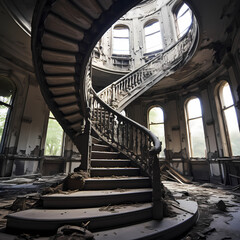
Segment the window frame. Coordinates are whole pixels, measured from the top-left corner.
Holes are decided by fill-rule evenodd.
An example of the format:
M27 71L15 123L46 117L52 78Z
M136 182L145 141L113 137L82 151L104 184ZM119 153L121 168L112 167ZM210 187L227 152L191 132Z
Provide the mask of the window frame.
M206 136L204 127L203 120L202 108L201 101L200 97L196 96L193 96L189 98L185 101L184 107L185 113L186 128L187 132L188 146L189 158L206 158L206 152L207 148L205 136ZM203 130L205 150L205 156L198 157L194 156L193 151L193 145L192 140L190 127L189 122L197 119L201 119ZM198 99L200 103L201 111L201 116L197 117L190 118L189 116L188 105L191 100L195 100L193 99Z
M143 26L143 31L144 47L144 55L149 55L163 51L164 46L163 37L161 29L161 25L159 20L154 18L155 19L148 20ZM160 35L161 41L161 45L159 49L152 51L148 51L147 47L146 38L146 37L156 34L159 33ZM157 31L153 33L146 35L145 32L145 28L149 25L151 25L155 23L159 23L159 31Z
M186 33L192 24L193 22L193 16L194 18L193 12L189 6L184 2L182 2L179 4L174 8L173 7L173 12L175 24L174 23L176 32L177 39L181 39ZM190 9L191 18L192 20L188 27L185 30L184 28L183 35L179 28L178 19L184 15L187 11L189 11ZM177 17L178 14L181 9L184 5L184 4L187 5L188 9L188 10L185 11L184 14L183 14L179 17Z
M121 57L124 58L129 58L129 57L131 54L131 48L130 33L130 29L128 25L122 24L117 24L112 27L112 45L111 50L112 52L112 56L115 56L115 58ZM128 39L129 46L128 53L126 54L123 53L123 54L118 53L114 52L114 39L117 39L115 38L120 39ZM119 27L119 28L123 28L128 30L128 37L115 37L114 34L114 30Z
M16 86L14 82L9 78L4 76L0 76L2 77L8 81L12 86L12 90L10 102L8 103L2 102L0 99L0 105L5 107L8 108L4 123L3 128L2 137L1 135L0 144L0 153L2 153L5 145L6 141L7 132L9 127L10 122L10 118L13 110L13 105L16 94Z
M164 142L162 142L162 150L158 155L159 158L166 158L164 149L166 149L166 132L165 115L164 108L162 106L158 105L153 105L149 107L147 113L147 127L150 131L150 125L154 125L150 123L150 118L149 114L152 109L155 108L160 108L162 110L163 116L163 122L153 124L155 125L159 125L157 124L163 125L164 133ZM162 156L160 156L161 153L165 154ZM155 134L154 131L153 133Z
M222 126L222 128L220 127L221 138L223 142L222 144L224 145L225 144L226 146L226 147L222 146L225 148L225 150L224 155L227 155L231 157L239 157L240 155L233 155L232 145L227 122L225 114L225 111L231 108L233 108L235 111L236 113L235 101L232 92L231 84L227 81L223 79L217 88L217 97L219 104L219 111L218 115L220 119L220 123ZM228 83L228 87L229 86L233 101L231 105L226 107L224 105L223 93L223 89ZM238 117L236 112L237 123L238 121ZM226 148L227 146L227 152L226 152Z
M53 120L57 122L61 128L62 128L61 126L56 119L52 113L53 117L51 117L51 111L49 111L49 113L46 126L45 136L44 151L43 155L47 158L48 157L63 157L65 145L65 133L63 129L62 130L62 135L61 146L60 155L48 155L45 153L46 149L47 139L48 128L49 124L49 120Z

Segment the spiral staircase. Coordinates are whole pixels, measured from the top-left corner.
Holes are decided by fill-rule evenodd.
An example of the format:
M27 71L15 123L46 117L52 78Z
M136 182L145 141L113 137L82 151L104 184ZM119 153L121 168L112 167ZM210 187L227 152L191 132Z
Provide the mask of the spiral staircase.
M178 220L173 224L171 229L179 229L174 233L170 233L166 236L166 231L171 224L163 219L162 189L160 179L160 171L157 155L161 149L161 145L158 139L146 128L119 113L122 109L164 77L170 74L185 63L193 55L197 42L197 26L195 20L187 33L174 45L139 68L113 83L98 93L93 90L91 82L91 68L90 57L94 46L107 29L119 18L130 9L141 1L137 0L87 0L39 0L36 5L32 23L32 52L36 75L44 98L50 109L66 133L70 136L82 155L82 161L80 169L90 172L91 178L86 180L86 188L75 196L48 196L43 198L44 204L44 209L33 209L8 215L7 231L35 231L42 232L47 231L54 232L60 226L64 224L80 225L85 222L91 221L89 227L95 234L95 239L155 239L161 236L169 239L188 229L197 220L197 206L192 202L188 202L192 206L192 214L187 214L183 211L179 213L184 220L184 227L179 227ZM100 211L100 207L117 205L117 211ZM143 235L141 229L144 225L149 227ZM186 203L180 203L182 208L186 208ZM92 134L98 138L91 137ZM162 231L158 230L163 227Z

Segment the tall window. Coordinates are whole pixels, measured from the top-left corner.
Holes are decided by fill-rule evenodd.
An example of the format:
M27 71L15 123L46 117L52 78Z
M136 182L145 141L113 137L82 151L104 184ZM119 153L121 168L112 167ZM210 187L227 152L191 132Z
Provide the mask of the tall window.
M130 53L130 48L129 33L129 29L127 26L121 25L117 25L119 26L115 26L113 30L113 54L122 55L129 55Z
M192 22L192 12L188 6L188 5L184 3L179 9L176 15L176 21L177 25L178 35L179 38L183 36L186 33L190 26Z
M50 112L48 124L46 140L45 147L45 155L56 156L60 156L62 155L63 141L63 130L60 125L54 117L52 113Z
M188 101L186 105L186 113L187 123L189 144L189 148L190 156L193 157L204 157L207 155L205 154L206 150L205 139L203 125L202 117L202 113L200 101L199 99L195 97L189 100Z
M225 83L221 85L219 94L220 96L222 112L223 117L226 128L226 133L228 134L228 138L230 143L232 155L235 156L240 156L240 135L237 117L233 99L231 91L229 84L226 82Z
M0 79L0 152L1 152L4 140L4 138L7 126L8 120L10 113L12 105L12 101L15 88L13 84L8 78L2 77Z
M164 122L164 115L163 111L161 107L152 107L149 112L148 118L148 122L149 128L159 139L162 143L162 150L160 153L160 157L165 157L164 151L163 151L165 148L165 139Z
M145 35L146 53L155 52L153 51L161 50L163 47L162 38L160 30L160 25L159 21L153 21L151 22L146 24L144 28Z

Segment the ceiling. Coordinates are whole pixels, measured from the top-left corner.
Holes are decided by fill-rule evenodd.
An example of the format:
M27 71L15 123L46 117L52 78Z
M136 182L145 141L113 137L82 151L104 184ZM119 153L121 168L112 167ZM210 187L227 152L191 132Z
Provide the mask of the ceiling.
M197 84L209 74L216 70L220 65L222 55L231 47L231 41L228 40L231 33L231 24L233 20L237 15L240 8L240 0L186 0L187 4L191 7L198 21L200 33L199 38L199 45L192 59L184 66L173 74L165 78L158 83L144 94L144 96L150 96L150 95L177 91L193 84ZM0 57L7 59L24 68L29 72L33 72L30 35L32 14L34 5L36 0L2 0L0 3L0 22L5 24L0 24ZM100 71L95 69L94 71Z

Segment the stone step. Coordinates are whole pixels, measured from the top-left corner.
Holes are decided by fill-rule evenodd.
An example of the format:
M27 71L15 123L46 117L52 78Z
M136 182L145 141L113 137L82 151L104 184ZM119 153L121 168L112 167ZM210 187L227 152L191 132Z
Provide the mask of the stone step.
M92 153L91 158L94 159L115 159L120 157L118 156L122 155L118 152L101 151L92 151Z
M198 206L196 202L184 200L178 200L179 204L175 203L184 210L185 208L188 212L183 211L178 208L172 207L172 209L177 215L173 217L164 217L161 221L153 220L146 221L144 222L122 227L112 229L98 232L94 232L94 239L97 240L124 240L122 239L133 240L139 239L143 240L162 239L168 240L166 239L179 239L179 236L188 231L196 222L198 218Z
M109 206L98 208L70 209L31 209L19 212L14 213L7 216L7 232L34 232L43 234L45 233L47 234L56 232L57 228L63 225L76 225L80 226L84 223L89 222L88 227L90 231L102 230L124 225L126 226L138 222L145 221L151 219L152 215L152 205L149 203L141 203L136 204L121 205L113 206Z
M92 159L91 162L91 167L129 167L131 162L130 160L124 159L112 159L114 160L108 159Z
M151 202L152 198L152 188L144 188L142 189L124 189L108 190L80 191L69 194L56 194L46 195L42 196L43 203L43 207L49 209L49 208L54 209L65 209L80 208L97 207L120 204L129 203Z
M120 188L130 189L133 188L147 188L151 187L151 182L149 178L150 177L146 177L136 176L134 177L104 177L98 178L100 177L84 179L86 180L85 181L84 190L110 190Z
M138 176L140 171L139 168L91 168L90 171L91 177L98 177L115 176Z

